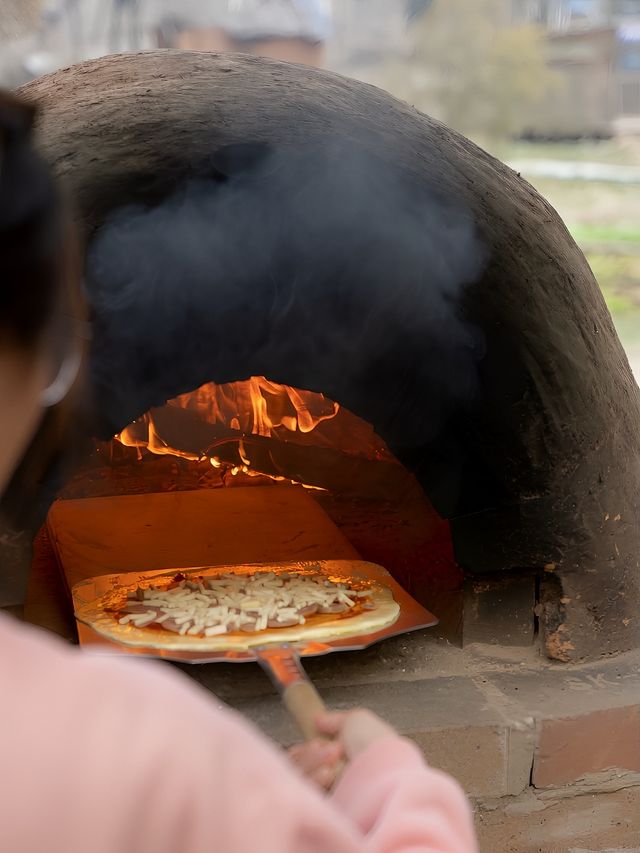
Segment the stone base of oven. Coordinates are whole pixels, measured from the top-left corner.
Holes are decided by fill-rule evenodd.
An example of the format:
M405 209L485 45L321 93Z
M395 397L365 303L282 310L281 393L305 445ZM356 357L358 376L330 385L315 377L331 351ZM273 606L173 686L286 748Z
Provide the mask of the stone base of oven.
M532 791L517 800L502 802L490 810L479 808L476 813L476 824L482 853L638 853L640 818L640 787L622 787L604 792L585 792L588 796L540 800Z
M478 827L486 851L588 851L622 849L635 831L633 849L640 850L640 711L639 652L577 666L552 664L535 649L510 648L478 644L458 650L428 631L395 639L366 651L306 660L304 665L330 707L341 709L362 705L374 709L420 745L431 764L455 775L476 804ZM288 744L296 740L296 733L266 677L254 664L183 667L190 676L244 714L280 743Z

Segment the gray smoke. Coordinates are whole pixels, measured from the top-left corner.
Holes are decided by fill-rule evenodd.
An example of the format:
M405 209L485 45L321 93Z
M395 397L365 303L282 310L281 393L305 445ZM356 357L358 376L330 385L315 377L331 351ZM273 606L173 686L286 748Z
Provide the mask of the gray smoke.
M417 448L436 437L451 413L473 402L478 387L477 364L482 355L482 336L465 320L461 306L464 288L479 279L486 257L468 211L411 180L401 169L358 151L335 147L300 151L267 150L247 160L240 147L219 153L225 175L188 180L159 202L125 206L115 211L96 235L88 253L87 286L95 323L92 375L100 424L105 435L116 431L150 407L208 381L227 382L264 374L273 380L326 394L372 423L396 450Z

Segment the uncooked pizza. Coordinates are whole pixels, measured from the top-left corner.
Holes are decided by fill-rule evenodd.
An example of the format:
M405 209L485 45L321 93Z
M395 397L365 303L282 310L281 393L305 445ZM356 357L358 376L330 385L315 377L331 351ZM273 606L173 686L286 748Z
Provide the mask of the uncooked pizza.
M101 634L126 645L197 651L219 651L246 650L254 646L271 642L326 641L381 630L396 621L400 610L388 588L369 580L334 578L321 572L305 571L296 572L252 571L218 574L213 570L154 576L132 588L119 587L104 595L97 601L80 608L76 615Z

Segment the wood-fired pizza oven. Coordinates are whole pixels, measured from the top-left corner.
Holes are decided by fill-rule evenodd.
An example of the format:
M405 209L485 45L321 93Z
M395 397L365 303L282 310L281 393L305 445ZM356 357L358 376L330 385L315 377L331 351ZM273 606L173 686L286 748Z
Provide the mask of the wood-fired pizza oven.
M447 128L376 89L335 75L265 60L172 51L112 57L74 67L27 85L21 94L42 104L40 149L73 193L87 250L86 281L93 333L86 393L79 396L64 457L75 465L42 484L43 505L59 490L64 498L208 490L219 495L284 495L321 509L355 553L386 566L411 593L440 615L450 637L526 645L539 635L548 656L565 662L629 649L638 643L640 405L637 387L588 264L554 211L520 176ZM244 543L265 534L246 517Z

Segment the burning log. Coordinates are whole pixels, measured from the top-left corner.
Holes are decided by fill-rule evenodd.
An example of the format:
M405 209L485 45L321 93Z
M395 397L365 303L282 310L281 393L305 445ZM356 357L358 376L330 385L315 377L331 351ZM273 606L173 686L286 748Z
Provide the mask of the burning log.
M266 436L257 435L239 436L237 431L204 421L195 412L172 405L150 410L149 415L157 443L166 446L168 455L177 454L194 460L209 458L226 463L239 471L248 469L278 479L289 479L305 485L373 499L396 501L406 499L416 486L414 478L391 457L372 460L360 455L347 454L338 446L333 448L320 445L299 444L294 441L275 441ZM139 441L142 446L146 445L147 426L143 428Z

